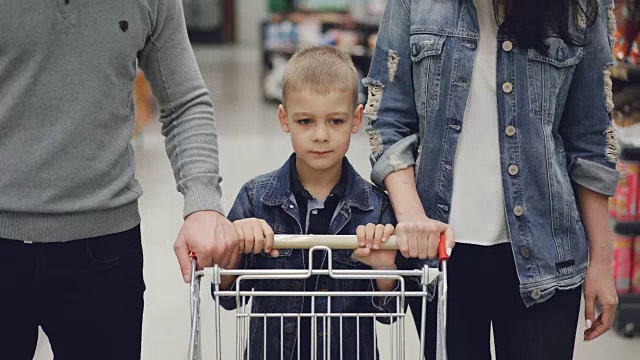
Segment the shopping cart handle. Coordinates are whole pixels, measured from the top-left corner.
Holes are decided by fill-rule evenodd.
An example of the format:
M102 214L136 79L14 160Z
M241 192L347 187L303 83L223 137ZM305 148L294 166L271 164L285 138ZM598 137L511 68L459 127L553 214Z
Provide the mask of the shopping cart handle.
M274 240L273 249L309 249L315 246L324 246L338 250L354 250L359 248L357 236L353 235L275 235ZM449 256L444 234L441 234L438 250L440 262L448 260ZM398 246L397 241L395 236L391 236L387 242L381 243L381 249L390 250L397 250Z
M275 235L274 240L273 249L309 249L315 246L324 246L336 250L354 250L359 248L357 236L355 235ZM391 236L387 242L381 243L381 249L390 250L397 250L398 248L396 238L395 236Z
M447 246L445 237L444 233L441 233L440 235L439 248L438 246L439 252L439 260L440 262L449 260L449 254L447 250Z

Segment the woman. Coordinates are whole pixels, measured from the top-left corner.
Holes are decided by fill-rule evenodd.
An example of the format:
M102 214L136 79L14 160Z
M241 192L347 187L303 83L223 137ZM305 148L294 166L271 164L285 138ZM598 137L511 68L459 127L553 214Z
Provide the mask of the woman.
M370 120L368 131L372 148L372 181L388 190L399 222L397 232L403 256L425 258L434 256L439 234L446 231L450 242L455 229L456 245L449 263L448 338L448 359L490 359L490 327L493 327L497 359L572 359L582 290L586 302L584 339L594 340L612 326L617 300L612 275L606 199L614 194L618 178L615 168L617 144L611 121L611 35L615 29L611 0L389 0L381 26L369 77L363 81L370 91L366 112ZM602 314L596 318L596 302L601 306Z

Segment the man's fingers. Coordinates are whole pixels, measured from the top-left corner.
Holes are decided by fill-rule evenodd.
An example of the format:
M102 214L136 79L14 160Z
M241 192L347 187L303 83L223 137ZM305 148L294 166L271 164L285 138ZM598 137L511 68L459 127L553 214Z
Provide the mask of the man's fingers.
M226 259L226 262L222 262L219 266L224 269L229 269L236 266L236 265L239 261L239 257L241 256L242 252L236 249L232 252L231 253L228 259Z
M187 247L186 241L180 238L174 243L174 251L178 260L180 269L183 279L185 283L189 283L191 280L191 258L189 255L190 253Z
M233 262L234 254L233 252L234 251L237 252L237 249L234 248L232 252L230 251L225 252L221 259L218 263L220 267L225 268L226 268Z
M197 259L197 270L200 270L210 266L215 263L213 258L210 256L198 256ZM190 264L189 267L190 269ZM190 275L189 278L190 280Z

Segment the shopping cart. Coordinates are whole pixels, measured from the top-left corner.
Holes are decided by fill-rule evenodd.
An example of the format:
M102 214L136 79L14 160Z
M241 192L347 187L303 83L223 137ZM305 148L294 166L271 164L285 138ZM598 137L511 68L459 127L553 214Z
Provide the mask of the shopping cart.
M340 325L340 342L332 346L340 346L339 358L343 360L342 322L356 319L357 336L359 340L361 319L371 319L374 325L373 354L381 341L376 336L375 323L385 318L390 328L390 355L380 352L380 359L405 359L406 353L405 330L406 307L405 302L408 297L418 297L422 299L421 316L421 328L419 332L419 359L423 359L426 339L425 329L428 289L432 284L438 287L438 303L437 360L446 360L446 332L447 264L448 256L443 236L441 236L439 250L440 268L431 268L425 265L423 269L386 271L364 270L334 270L332 250L352 250L358 248L357 236L325 235L275 235L274 249L309 249L309 269L283 270L279 269L261 270L242 269L226 270L216 266L196 272L196 258L192 260L190 296L191 312L191 327L188 360L202 360L200 289L202 276L208 278L213 286L215 301L214 307L215 333L215 359L222 360L221 322L220 297L235 297L237 307L235 311L236 343L236 359L252 358L249 352L249 341L263 341L265 360L267 359L267 342L275 334L267 334L267 321L280 320L280 341L283 345L284 333L282 324L288 319L294 319L298 326L298 344L300 339L300 321L304 318L311 318L312 334L316 334L318 321L331 331L331 321L337 321ZM305 279L315 275L330 277L334 279L359 280L392 279L398 281L397 290L388 292L372 291L341 292L337 291L261 291L242 289L241 282L249 280L276 280L281 281ZM386 297L387 301L395 301L395 312L385 313L331 313L331 299L338 296L361 297ZM282 313L253 313L247 303L249 297L304 297L311 298L311 312L298 314ZM330 333L326 341L318 342L316 336L311 335L311 354L300 354L300 347L293 357L299 359L317 359L318 345L323 347L323 359L331 359L331 338ZM250 339L250 321L256 318L264 322L264 339ZM312 255L314 251L326 251L327 267L323 269L313 268ZM221 275L237 276L235 290L220 292ZM328 312L320 313L314 311L316 298L326 298ZM406 281L417 281L421 286L420 291L406 291ZM392 237L380 247L386 249L397 249L396 237ZM284 359L282 348L278 355L270 354L269 359ZM357 352L357 360L360 360L360 342L356 340ZM227 325L224 332L230 331Z

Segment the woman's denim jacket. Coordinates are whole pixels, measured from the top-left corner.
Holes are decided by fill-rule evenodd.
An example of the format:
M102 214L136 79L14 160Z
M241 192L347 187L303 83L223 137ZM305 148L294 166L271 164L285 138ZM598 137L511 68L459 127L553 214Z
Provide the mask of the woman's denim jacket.
M266 220L276 234L301 234L300 215L294 196L290 188L290 160L281 168L271 173L252 179L242 187L228 216L231 221L253 217ZM344 198L337 207L336 214L330 224L329 234L355 235L357 225L376 224L395 224L395 218L387 195L360 177L348 162L344 167L349 174ZM356 320L345 318L342 330L343 354L348 359L356 359L356 343L360 341L360 358L371 359L376 357L374 349L374 332L372 319L361 319L359 338L356 329ZM280 250L277 258L264 253L245 255L242 267L249 269L308 269L308 252L303 250ZM383 313L396 312L395 300L383 302L377 297L333 297L331 303L331 313ZM251 306L254 313L278 313L297 314L303 311L303 297L254 297ZM372 280L339 280L319 275L315 291L373 291L375 286ZM243 290L254 289L258 291L302 291L306 286L305 279L280 281L244 281L241 285ZM284 358L291 359L297 357L297 318L285 318L282 329ZM267 358L280 359L281 340L281 319L267 320L268 339L267 344ZM250 339L259 339L250 343L250 359L264 359L263 345L264 329L263 319L253 318L250 325ZM333 269L370 269L370 267L351 258L352 250L333 250ZM332 358L340 358L340 333L339 320L335 318L331 321ZM236 309L236 296L220 299L221 305L228 310ZM327 303L326 298L316 297L316 312L326 312ZM322 332L319 326L317 337L318 348L322 347L328 332ZM309 296L305 301L311 301Z
M576 199L575 184L609 196L614 194L618 178L615 166L618 145L611 123L612 98L609 68L612 64L610 35L615 28L611 0L599 0L599 9L586 9L599 12L594 24L588 26L586 16L579 14L570 17L571 34L585 46L569 46L557 36L547 37L548 53L542 54L533 49L523 49L500 29L498 36L497 71L497 97L502 179L508 228L521 287L521 295L527 306L547 300L559 289L573 288L582 284L588 260L588 244ZM369 76L363 81L369 90L369 100L365 109L370 121L368 132L372 148L372 181L381 187L388 173L415 166L418 194L430 218L445 222L449 220L456 149L462 127L479 37L478 19L473 0L389 0L382 22Z

